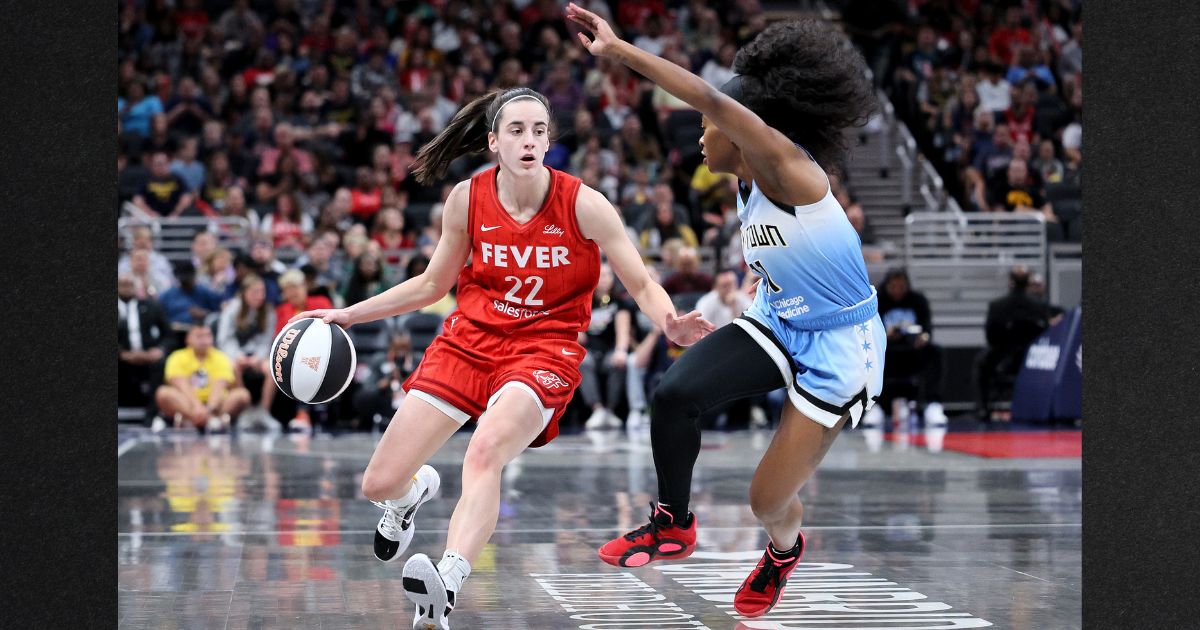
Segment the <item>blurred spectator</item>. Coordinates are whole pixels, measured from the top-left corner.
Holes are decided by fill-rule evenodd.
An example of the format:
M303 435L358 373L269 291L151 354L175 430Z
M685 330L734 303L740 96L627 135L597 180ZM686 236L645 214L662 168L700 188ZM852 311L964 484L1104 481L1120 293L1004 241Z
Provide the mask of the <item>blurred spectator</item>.
M729 269L724 269L716 275L713 285L712 290L700 297L695 306L702 316L718 328L730 323L750 306L752 299L750 295L739 290L738 276L735 270Z
M1030 161L1029 165L1033 172L1040 176L1041 180L1048 185L1062 182L1065 169L1063 163L1056 157L1054 143L1049 139L1044 139L1039 143L1036 157Z
M726 42L721 44L716 56L708 60L701 69L700 76L711 85L719 88L736 75L733 69L733 61L737 51L736 47L731 43Z
M320 293L332 299L337 293L337 289L345 280L344 269L334 262L334 256L340 242L336 233L327 231L316 235L312 240L304 255L297 259L294 266L298 268L310 267L312 272L305 272L310 274L314 282L310 287L310 292L314 287L319 286L323 288Z
M244 412L239 420L239 429L262 428L269 430L277 430L281 428L280 422L270 415L271 404L274 399L276 387L273 379L270 375L270 351L276 328L275 311L267 301L266 285L262 279L255 275L248 275L241 280L236 296L225 305L221 312L217 327L216 345L231 360L237 385L251 391L260 391L259 404Z
M314 223L311 217L301 214L295 194L289 193L282 193L275 198L274 211L263 216L259 228L260 232L270 238L275 248L280 249L304 249L306 235L312 232Z
M369 168L364 166L358 168L355 172L355 185L350 192L351 196L349 210L350 214L356 222L368 224L372 221L383 205L383 193L376 180L375 173Z
M404 214L396 208L384 208L376 217L371 237L374 242L378 243L385 254L387 265L402 265L407 262L406 257L400 253L400 250L409 250L415 248L417 242L405 229Z
M142 77L136 77L126 86L126 98L118 98L118 118L122 125L125 132L145 137L150 135L151 120L155 115L163 113L163 105L157 96L146 94L146 79Z
M588 350L581 366L580 396L593 412L585 424L586 429L620 428L622 420L613 413L620 403L626 384L626 365L632 342L631 334L632 316L637 307L617 292L612 269L606 264L602 264L598 283L593 295L592 314L588 330L580 335L579 343Z
M170 160L166 152L158 151L150 155L150 176L142 190L133 197L133 202L139 209L153 217L172 216L179 216L192 204L194 197L188 190L187 186L181 178L171 171Z
M927 423L944 424L945 416L940 400L941 366L941 349L932 343L933 324L929 302L923 294L912 289L907 272L902 267L888 271L878 292L879 315L887 331L887 345L884 364L885 394L881 398L881 409L886 409L899 399L916 402L919 411L923 411ZM897 417L893 408L893 418Z
M672 239L680 239L689 247L697 247L699 242L694 231L675 210L674 205L669 199L661 198L654 205L650 221L642 221L647 226L640 231L640 246L644 254L657 252L666 242Z
M310 296L303 272L294 269L286 272L279 279L278 283L282 292L283 300L276 308L276 324L274 334L278 334L292 317L301 312L309 310L334 308L332 302L324 296Z
M153 231L150 227L140 226L132 229L132 235L130 251L121 258L118 263L118 273L130 271L132 267L132 252L140 250L146 252L147 262L150 272L154 278L165 280L167 287L171 284L173 276L172 265L165 256L154 249ZM160 286L156 280L155 286Z
M146 407L153 399L152 394L161 377L162 364L169 339L169 325L162 310L153 298L138 297L134 278L128 272L118 276L118 405L122 407Z
M662 284L663 288L672 296L684 294L703 294L710 290L714 283L712 276L699 270L700 260L698 251L693 246L687 246L680 250L674 262L674 272L669 275Z
M193 236L190 248L191 254L191 263L198 271L204 266L210 254L218 248L218 238L211 232L202 230L196 232Z
M379 360L368 366L368 371L366 377L368 384L353 396L353 405L360 419L370 420L372 426L381 430L386 429L406 394L400 386L415 370L420 359L414 355L411 338L405 334L393 334L390 338L387 353Z
M228 428L233 417L250 404L250 394L245 388L237 387L232 362L224 353L213 347L213 333L206 325L195 324L187 331L187 346L175 351L167 358L164 374L165 384L158 388L155 397L161 416L173 418L176 429L186 423L198 428L204 427L208 432L218 432ZM166 422L156 417L156 429Z
M1013 62L1015 48L1032 45L1032 36L1030 32L1030 20L1022 15L1022 8L1018 6L1008 6L1005 11L1002 25L995 29L988 41L988 48L991 55L1001 63L1007 65Z
M162 293L159 300L168 320L176 331L184 331L193 324L201 324L209 314L221 310L221 296L210 289L196 283L196 267L189 261L183 261L176 266L177 285Z
M213 109L207 98L200 91L195 79L191 76L186 75L180 78L177 95L164 104L164 109L168 126L172 129L193 137L199 135L204 125L214 114Z
M987 422L994 418L991 414L993 401L997 399L997 392L992 390L997 385L1001 391L1009 389L1024 361L1024 357L1029 345L1050 326L1051 310L1045 302L1028 294L1030 274L1026 268L1018 266L1012 269L1009 276L1009 293L989 303L985 327L988 346L980 356L977 366L977 374L981 417Z
M188 137L181 142L175 158L170 165L171 172L176 175L184 182L189 193L196 193L201 190L206 179L206 170L204 164L197 160L198 139L194 137Z
M1042 193L1041 188L1032 181L1027 164L1024 160L1012 159L1008 165L1006 176L994 190L991 196L992 203L990 209L996 212L1004 212L1040 213L1049 222L1056 222L1057 218L1054 214L1051 206Z
M353 269L342 293L346 305L352 305L379 294L391 287L385 278L382 262L379 257L369 252L363 252L355 261Z
M976 87L980 102L980 106L984 109L991 112L1001 112L1008 109L1011 104L1011 84L1004 78L1000 65L993 63L987 63L981 69L981 74Z
M138 299L156 299L172 287L173 277L169 275L162 275L152 268L150 262L150 252L142 249L136 249L130 252L128 268L124 273L128 274L135 287L135 292Z
M206 287L221 296L226 294L230 284L234 282L235 276L232 253L228 250L223 248L216 248L208 254L203 265L198 269L197 278L197 283Z

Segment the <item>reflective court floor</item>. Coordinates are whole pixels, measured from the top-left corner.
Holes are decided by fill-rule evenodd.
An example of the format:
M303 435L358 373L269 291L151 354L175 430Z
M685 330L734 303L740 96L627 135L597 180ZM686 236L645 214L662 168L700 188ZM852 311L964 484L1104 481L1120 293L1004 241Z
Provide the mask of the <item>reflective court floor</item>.
M1081 471L1078 457L996 458L938 449L941 436L867 433L860 430L842 434L805 490L807 550L778 607L765 617L744 621L731 609L732 594L760 556L767 539L748 507L747 492L755 465L771 439L768 431L706 433L694 480L692 508L699 519L698 550L691 558L627 570L606 565L595 556L598 545L644 522L656 485L647 436L611 432L561 436L548 447L528 451L506 469L498 530L475 564L450 620L452 628L617 630L690 628L919 629L960 628L1065 629L1081 627ZM360 494L361 475L379 436L356 434L307 438L212 435L118 429L118 604L120 628L410 628L413 611L401 589L401 561L385 564L372 556L372 535L380 511ZM419 511L411 552L441 557L450 514L459 495L461 462L470 434L459 433L430 461L442 476L441 495Z

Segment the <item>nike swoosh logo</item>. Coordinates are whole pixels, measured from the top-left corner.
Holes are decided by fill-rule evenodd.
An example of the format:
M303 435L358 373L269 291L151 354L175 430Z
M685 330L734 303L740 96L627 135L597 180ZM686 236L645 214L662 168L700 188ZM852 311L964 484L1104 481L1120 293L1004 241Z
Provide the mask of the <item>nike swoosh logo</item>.
M567 351L566 349L562 349L561 352L565 355L569 355L574 356L572 355L577 355L578 353Z
M497 229L498 229L502 226L481 226L481 231L485 232Z

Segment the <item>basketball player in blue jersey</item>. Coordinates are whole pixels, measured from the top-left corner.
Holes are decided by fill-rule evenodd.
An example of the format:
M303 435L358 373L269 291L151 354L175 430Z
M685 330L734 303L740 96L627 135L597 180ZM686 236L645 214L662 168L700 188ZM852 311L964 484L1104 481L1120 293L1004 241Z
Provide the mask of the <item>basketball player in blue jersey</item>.
M700 448L699 415L730 401L786 387L791 401L750 485L750 505L771 539L764 556L734 596L735 610L746 617L762 616L776 604L803 551L801 490L845 423L856 424L881 392L886 332L877 314L877 298L867 276L859 238L832 193L825 170L835 166L844 152L843 129L865 123L875 104L861 55L827 24L811 20L780 23L768 27L738 53L734 68L738 75L718 90L683 68L617 38L605 20L571 3L565 15L584 29L577 37L592 55L618 60L703 114L702 152L712 172L736 174L740 181L739 213L745 262L760 278L752 306L733 324L717 330L684 353L664 377L654 394L651 434L660 495L647 524L605 544L598 552L603 561L622 567L640 566L654 560L688 557L696 545L696 517L688 509L692 470Z

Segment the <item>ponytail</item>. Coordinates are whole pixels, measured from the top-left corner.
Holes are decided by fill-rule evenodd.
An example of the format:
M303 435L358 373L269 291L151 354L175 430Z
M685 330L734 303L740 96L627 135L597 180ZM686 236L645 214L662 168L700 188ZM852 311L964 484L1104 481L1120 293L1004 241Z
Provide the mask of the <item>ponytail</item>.
M442 178L453 161L459 157L472 153L480 153L487 150L487 135L498 122L499 113L507 103L518 98L535 98L549 111L549 103L543 95L529 88L515 88L506 90L494 90L472 101L459 110L442 131L434 138L421 147L414 159L411 172L417 182L423 185L429 185Z

